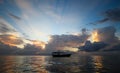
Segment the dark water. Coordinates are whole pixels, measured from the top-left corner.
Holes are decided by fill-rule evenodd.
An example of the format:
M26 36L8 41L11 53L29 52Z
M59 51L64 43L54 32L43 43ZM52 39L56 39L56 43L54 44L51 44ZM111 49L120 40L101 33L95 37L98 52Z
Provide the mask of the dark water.
M111 54L109 55L81 55L81 56L72 55L72 57L64 58L54 58L50 56L0 56L0 73L120 73L120 55L115 54Z

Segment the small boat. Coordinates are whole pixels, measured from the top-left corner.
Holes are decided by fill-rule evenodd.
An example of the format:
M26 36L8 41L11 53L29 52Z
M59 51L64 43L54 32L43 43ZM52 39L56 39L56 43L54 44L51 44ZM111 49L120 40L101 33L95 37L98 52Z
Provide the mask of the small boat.
M70 57L71 55L71 53L70 52L60 51L55 51L57 52L52 52L52 56L55 57Z

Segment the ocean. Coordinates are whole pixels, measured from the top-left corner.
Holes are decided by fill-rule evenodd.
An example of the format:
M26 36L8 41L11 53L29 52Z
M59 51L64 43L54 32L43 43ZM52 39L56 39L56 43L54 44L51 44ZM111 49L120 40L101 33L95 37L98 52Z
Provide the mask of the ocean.
M98 54L99 55L95 54L97 55L94 54L90 55L73 55L70 57L61 57L61 58L49 56L40 56L42 55L36 56L0 56L0 73L120 73L120 56L119 52L118 54L113 54L109 53L111 54L106 54L102 55Z

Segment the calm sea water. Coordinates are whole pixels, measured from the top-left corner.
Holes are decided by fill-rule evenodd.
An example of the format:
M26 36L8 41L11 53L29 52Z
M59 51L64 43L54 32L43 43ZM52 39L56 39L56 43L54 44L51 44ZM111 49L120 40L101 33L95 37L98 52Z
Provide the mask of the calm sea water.
M72 55L71 57L61 58L56 58L49 56L0 56L0 73L120 73L120 55L116 54L108 54L106 55L78 55L80 56Z

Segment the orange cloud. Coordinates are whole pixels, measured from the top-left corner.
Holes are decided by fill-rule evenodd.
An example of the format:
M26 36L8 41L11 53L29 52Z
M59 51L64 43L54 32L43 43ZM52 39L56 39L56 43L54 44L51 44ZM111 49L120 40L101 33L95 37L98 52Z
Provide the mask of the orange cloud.
M45 45L46 43L41 41L33 40L32 39L32 44L39 48L42 48L44 50L45 49Z
M99 42L100 41L98 31L96 30L92 32L92 42Z
M19 37L19 35L17 34L12 34L14 33L10 34L1 34L0 37L0 42L1 42L5 44L11 46L15 46L19 48L24 48L24 45L27 44L31 44L37 47L37 48L44 49L45 48L45 44L47 43L41 41L35 40L29 40Z
M11 46L15 46L21 48L25 47L24 46L23 44L24 44L23 40L21 38L14 34L4 34L0 35L0 41L5 44Z
M92 41L95 42L103 42L111 44L115 43L119 43L119 38L115 35L116 31L115 27L111 26L106 27L97 29L92 32Z

